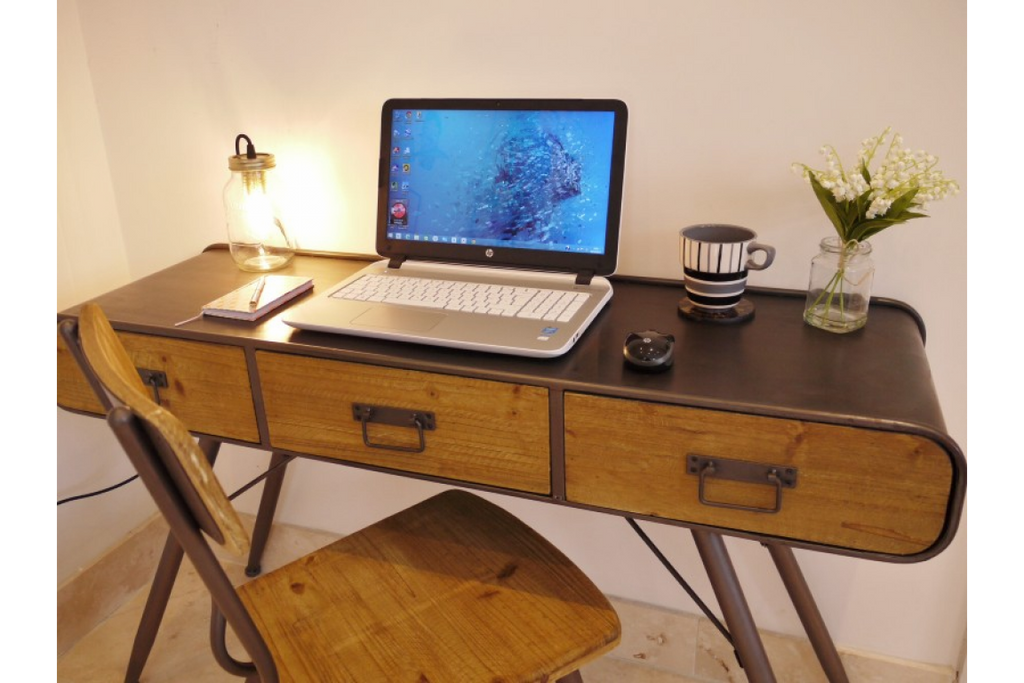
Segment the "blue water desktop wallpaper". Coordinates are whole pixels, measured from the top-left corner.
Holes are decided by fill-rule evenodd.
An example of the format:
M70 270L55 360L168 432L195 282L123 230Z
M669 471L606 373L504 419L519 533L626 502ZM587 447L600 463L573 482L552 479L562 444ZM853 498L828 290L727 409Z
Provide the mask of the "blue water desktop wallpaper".
M414 110L395 112L389 179L389 236L396 239L596 253L604 253L612 156L614 113L597 111L504 111Z

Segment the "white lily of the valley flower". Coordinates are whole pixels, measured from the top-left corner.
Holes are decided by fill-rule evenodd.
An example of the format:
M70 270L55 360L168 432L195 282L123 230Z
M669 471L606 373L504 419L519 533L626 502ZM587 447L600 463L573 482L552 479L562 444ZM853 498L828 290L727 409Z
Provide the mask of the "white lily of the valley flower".
M825 144L819 150L825 160L825 170L815 170L803 164L793 164L793 169L809 182L814 181L829 193L838 210L829 209L837 231L844 241L866 239L884 228L921 216L926 203L958 193L959 187L956 182L948 179L937 169L938 159L924 150L912 150L904 146L903 136L895 134L890 137L892 127L887 127L880 135L863 139L857 158L857 166L852 172L844 168L834 147ZM871 166L884 148L878 168L871 172ZM819 195L819 200L825 203L825 199Z

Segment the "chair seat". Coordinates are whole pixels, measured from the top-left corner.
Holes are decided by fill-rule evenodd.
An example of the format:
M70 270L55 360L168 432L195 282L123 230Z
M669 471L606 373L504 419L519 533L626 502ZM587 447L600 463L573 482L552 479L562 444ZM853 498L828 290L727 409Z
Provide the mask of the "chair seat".
M283 681L344 681L402 683L445 683L553 681L613 648L620 639L620 622L606 598L566 556L511 514L473 494L450 489L238 588L239 594L269 646Z

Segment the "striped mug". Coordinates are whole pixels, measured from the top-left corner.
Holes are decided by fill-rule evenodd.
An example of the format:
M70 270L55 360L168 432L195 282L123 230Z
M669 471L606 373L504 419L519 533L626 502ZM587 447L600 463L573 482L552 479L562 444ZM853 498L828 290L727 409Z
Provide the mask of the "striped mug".
M764 270L774 261L775 248L755 241L757 236L754 231L740 226L720 224L701 224L680 229L680 260L684 270L684 284L689 300L698 308L719 312L734 308L740 301L745 289L748 270ZM764 261L757 263L751 254L759 251L764 252Z

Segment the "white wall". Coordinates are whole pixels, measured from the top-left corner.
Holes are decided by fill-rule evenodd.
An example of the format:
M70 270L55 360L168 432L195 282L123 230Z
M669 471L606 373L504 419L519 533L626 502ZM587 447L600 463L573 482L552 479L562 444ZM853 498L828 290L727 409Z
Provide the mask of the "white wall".
M247 132L260 150L277 154L280 176L291 186L289 219L304 248L371 252L379 105L392 96L545 96L620 97L631 107L620 273L679 278L675 234L683 225L707 221L747 224L779 250L774 266L752 276L752 284L804 288L810 259L831 229L808 187L789 171L793 160L818 164L817 147L828 142L852 159L862 139L892 124L913 145L938 155L947 174L960 181L964 194L933 206L930 218L892 229L873 240L877 269L875 294L905 300L919 310L929 326L928 352L950 434L966 449L966 5L964 0L869 0L856 6L795 0L777 3L731 0L717 2L529 0L503 5L452 0L375 3L302 0L297 2L184 0L174 3L91 0L77 6L96 112L75 108L72 117L99 116L84 136L106 154L112 192L129 274L135 278L195 254L208 243L225 240L220 195L235 134ZM964 633L966 606L966 534L961 531L951 548L934 560L915 565L891 565L803 552L798 553L834 637L841 645L939 664L955 664ZM529 521L570 554L608 593L695 612L695 608L619 519L504 498L499 502ZM436 490L431 485L303 461L289 474L279 519L344 532ZM801 630L763 548L752 543L730 542L756 616L764 628L796 633ZM713 600L688 536L679 529L647 527L708 600ZM228 482L244 480L263 461L229 448L218 469ZM84 220L65 229L96 238L97 222ZM240 505L253 510L257 496L249 494ZM60 0L59 9L74 10L76 0ZM76 29L62 21L60 41ZM61 469L71 446L61 442Z
M57 77L58 95L57 128L57 309L61 310L130 281L130 271L108 169L106 152L75 2L60 1L57 14ZM57 583L62 583L123 537L155 511L155 506L140 485L87 501L67 503L57 509ZM71 414L57 408L57 499L61 499L106 487L135 473L102 421Z

